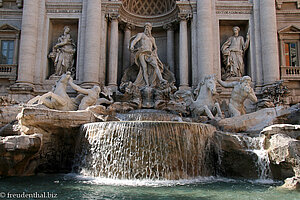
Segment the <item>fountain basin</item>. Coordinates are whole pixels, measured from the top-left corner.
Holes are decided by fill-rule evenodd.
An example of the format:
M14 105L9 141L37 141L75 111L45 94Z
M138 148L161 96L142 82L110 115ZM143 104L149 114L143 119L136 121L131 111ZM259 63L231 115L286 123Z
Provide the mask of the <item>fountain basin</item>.
M77 146L77 155L75 161L76 170L81 174L88 176L122 179L165 179L172 180L193 178L199 176L208 176L215 175L216 157L215 141L213 136L216 129L212 125L197 123L161 121L115 121L111 122L103 122L91 123L83 125L81 129L81 134Z

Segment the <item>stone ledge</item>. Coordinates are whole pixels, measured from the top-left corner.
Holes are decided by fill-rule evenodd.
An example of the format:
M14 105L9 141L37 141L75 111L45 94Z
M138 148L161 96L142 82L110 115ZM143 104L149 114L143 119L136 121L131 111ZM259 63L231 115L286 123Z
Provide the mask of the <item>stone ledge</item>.
M96 118L92 112L87 110L75 111L61 111L49 109L29 107L25 107L17 117L21 126L21 131L26 134L30 134L34 133L31 127L39 128L47 132L52 131L50 132L56 133L62 128L68 129L73 128L77 128L86 123L101 121Z

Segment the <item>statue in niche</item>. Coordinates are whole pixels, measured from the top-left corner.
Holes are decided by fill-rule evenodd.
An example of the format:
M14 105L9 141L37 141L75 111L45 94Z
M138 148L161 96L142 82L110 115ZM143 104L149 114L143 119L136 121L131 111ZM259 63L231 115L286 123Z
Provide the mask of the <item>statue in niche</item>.
M53 109L65 111L72 111L77 109L77 106L75 102L68 95L66 91L67 87L67 85L71 77L71 72L66 72L68 73L62 75L58 81L57 80L56 84L51 91L41 96L37 96L32 99L26 104L30 105L34 105L37 101L37 105L42 104L51 109Z
M146 23L144 27L145 28L143 33L139 33L131 38L130 50L135 53L135 63L139 68L139 72L135 81L134 84L138 86L154 86L164 85L168 82L163 78L162 74L164 67L157 54L157 48L154 37L151 34L152 26L150 23Z
M239 116L244 114L246 113L244 105L244 100L249 99L253 102L257 102L257 98L254 91L251 87L251 78L248 76L243 76L240 80L240 81L229 82L225 82L221 80L218 80L221 86L228 88L233 88L231 95L231 97L229 103L229 112L231 117Z
M239 35L240 28L237 26L233 26L233 31L234 35L228 38L224 44L222 45L221 50L223 55L223 59L225 66L225 67L222 72L222 79L225 80L228 78L233 77L242 77L244 74L244 62L243 60L245 51L246 51L249 46L250 39L249 38L249 29L246 37L246 41L245 42L243 37Z
M154 38L151 34L152 26L150 23L146 23L144 27L144 32L139 33L131 38L129 46L130 50L135 54L135 60L134 64L129 67L125 70L124 74L121 80L120 89L121 93L119 94L121 98L133 105L137 108L153 108L160 107L167 104L165 103L171 100L169 99L174 92L175 84L174 86L175 80L174 75L161 61L158 57L157 52L157 46Z
M76 51L76 45L74 44L70 35L70 28L67 26L65 26L63 35L61 35L58 39L58 43L52 48L52 52L50 52L49 57L54 63L55 70L54 75L59 76L60 76L68 71L70 71L75 74L75 68L73 67L74 63L74 55Z

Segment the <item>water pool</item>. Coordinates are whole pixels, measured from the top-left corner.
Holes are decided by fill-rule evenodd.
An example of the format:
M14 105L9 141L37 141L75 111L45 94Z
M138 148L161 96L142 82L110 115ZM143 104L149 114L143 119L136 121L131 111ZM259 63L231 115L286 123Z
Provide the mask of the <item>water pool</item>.
M56 174L54 175L40 175L28 177L8 177L0 179L0 199L8 199L23 197L19 195L29 195L26 197L50 197L46 199L125 199L136 200L134 199L147 200L160 199L164 200L173 199L180 200L184 199L211 200L300 200L300 193L295 191L280 190L276 188L282 182L264 181L259 181L239 180L220 178L208 177L191 180L167 181L138 181L118 180L95 178L85 177L72 174ZM40 199L38 198L26 198L29 199Z

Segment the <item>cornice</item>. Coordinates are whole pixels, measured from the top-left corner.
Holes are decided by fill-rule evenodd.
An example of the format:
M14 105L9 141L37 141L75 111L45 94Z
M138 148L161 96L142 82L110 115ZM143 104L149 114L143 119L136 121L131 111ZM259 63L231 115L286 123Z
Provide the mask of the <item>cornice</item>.
M11 18L15 19L18 18L16 19L22 18L22 13L23 11L19 9L18 10L16 9L0 9L0 18L2 18L2 19L6 17L7 16L9 16L10 20Z

